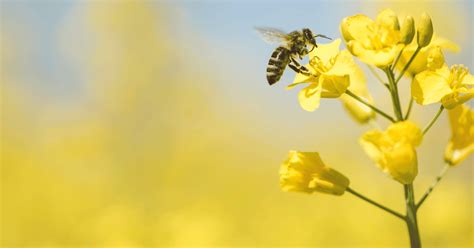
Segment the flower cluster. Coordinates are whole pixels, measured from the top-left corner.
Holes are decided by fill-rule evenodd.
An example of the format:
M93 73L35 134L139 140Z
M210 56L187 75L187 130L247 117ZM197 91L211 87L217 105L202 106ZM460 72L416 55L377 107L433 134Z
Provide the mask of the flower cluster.
M321 44L309 53L309 75L297 74L293 82L286 87L292 89L300 85L307 85L298 93L298 99L302 108L308 111L314 111L320 107L321 98L339 98L353 119L363 124L373 120L377 113L385 114L375 107L373 99L369 92L364 73L354 60L353 55L367 65L379 68L388 75L388 83L384 83L394 97L398 93L397 83L403 75L412 77L411 90L412 98L417 104L424 105L438 103L448 110L453 136L446 149L445 160L452 165L457 164L473 152L474 146L473 136L474 128L472 122L473 110L464 103L474 97L474 78L465 66L461 65L448 66L445 61L442 49L456 51L460 50L456 44L434 34L431 18L425 13L421 15L419 24L416 28L414 18L410 16L405 17L401 26L396 14L388 9L381 12L375 20L361 14L345 18L341 24L341 32L348 50L340 50L341 40L337 39L327 44ZM416 149L421 143L424 134L415 124L402 116L388 119L393 122L386 131L374 130L368 131L361 137L360 142L364 150L380 169L402 184L411 184L418 173L418 166ZM283 173L285 185L289 185L292 178ZM399 100L393 99L395 108L400 108ZM394 77L396 70L400 73L398 79ZM310 160L304 159L300 163L305 163ZM308 192L309 188L298 191Z
M326 44L321 44L309 53L309 64L305 66L311 73L297 74L294 80L286 89L292 89L301 85L305 85L298 94L299 103L304 110L311 111L318 109L322 98L339 98L352 118L359 123L364 124L374 122L377 113L391 122L384 131L377 129L367 131L360 137L360 144L367 155L379 168L393 179L404 185L407 210L406 215L402 215L367 198L349 188L349 179L337 171L326 166L317 152L305 152L291 151L288 158L283 164L280 171L280 182L283 190L309 193L318 192L340 195L347 191L404 220L408 225L412 247L419 247L420 242L415 212L431 192L431 187L416 205L414 200L413 183L418 173L417 147L421 145L423 138L446 108L452 135L446 146L444 157L447 167L459 164L474 152L474 110L466 103L474 97L474 77L466 66L457 64L450 66L446 63L443 50L458 52L459 48L456 44L435 34L432 21L428 14L422 13L416 26L414 17L406 16L400 26L398 15L388 9L382 11L374 20L362 14L351 16L342 20L340 28L347 50L340 50L341 38ZM376 107L367 87L366 78L363 71L357 64L354 57L368 66L378 79L388 90L392 104L394 116ZM423 130L409 119L413 102L422 105L438 104L439 111ZM411 82L411 100L404 114L402 110L398 88L403 77L407 77ZM387 76L385 81L377 73L377 69Z

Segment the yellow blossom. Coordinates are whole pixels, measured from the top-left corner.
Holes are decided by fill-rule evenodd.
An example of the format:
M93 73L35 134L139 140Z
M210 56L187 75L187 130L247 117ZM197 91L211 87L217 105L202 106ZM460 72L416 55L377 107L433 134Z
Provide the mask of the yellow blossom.
M308 111L314 111L319 107L321 98L336 98L342 95L346 91L350 84L350 75L353 71L356 65L352 57L348 51L340 51L339 47L342 40L338 39L328 44L320 44L309 54L310 58L310 63L306 66L310 71L312 75L297 74L292 84L290 84L286 89L290 89L297 85L306 83L310 84L300 91L298 96L299 102L302 108Z
M446 148L444 157L446 162L448 162L452 166L456 165L460 163L465 159L472 153L474 152L474 110L468 106L464 104L462 104L453 109L448 111L449 118L452 134L451 138Z
M306 152L290 151L288 158L282 165L280 171L280 182L282 190L287 191L311 193L318 192L336 195L343 195L349 184L349 179L337 171L325 165L317 152Z
M412 183L418 173L417 164L417 155L415 147L419 146L422 140L422 132L415 124L409 121L395 123L388 127L386 131L374 130L366 132L361 138L360 142L365 151L372 160L375 161L379 168L390 175L394 179L403 184L408 184Z
M427 69L428 57L431 52L435 49L439 48L453 52L459 52L460 49L458 45L451 41L444 38L434 35L429 45L420 49L420 50L404 74L412 77L421 72ZM414 53L418 46L415 38L411 43L404 48L402 53L397 64L397 69L400 70L406 65Z
M471 75L466 67L462 65L454 65L449 68L445 63L440 49L434 49L428 57L427 70L417 74L412 82L411 91L412 96L419 104L424 105L441 102L446 109L451 109L469 100L474 97L474 77Z
M375 21L364 15L360 14L348 17L343 20L341 24L341 31L350 52L364 62L370 65L374 65L380 68L384 68L391 65L403 45L404 44L400 44L401 38L400 28L397 16L392 10L387 9L379 13Z

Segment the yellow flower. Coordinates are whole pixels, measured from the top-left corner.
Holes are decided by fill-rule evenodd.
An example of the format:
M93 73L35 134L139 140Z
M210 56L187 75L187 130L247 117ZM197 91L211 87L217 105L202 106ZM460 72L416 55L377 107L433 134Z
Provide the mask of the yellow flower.
M286 89L290 89L297 85L305 83L309 83L310 85L300 91L298 96L299 102L302 108L308 111L314 111L319 107L321 98L336 98L342 95L350 85L350 78L349 74L354 70L355 63L351 55L346 51L339 51L341 40L338 39L328 44L320 44L309 54L310 58L310 63L306 66L310 71L312 75L297 74L292 84L290 84Z
M448 162L452 166L456 165L460 163L465 159L472 153L474 152L474 110L468 106L464 104L462 104L453 109L448 112L452 134L450 141L445 149L445 153L444 157L446 162Z
M419 104L424 105L441 102L446 109L451 109L469 100L474 97L474 77L469 72L467 68L462 65L454 65L450 68L445 64L440 48L433 50L428 57L427 70L417 74L412 82L411 91L412 96Z
M413 77L415 75L427 69L428 59L429 54L435 49L441 48L442 49L446 49L452 52L459 52L460 49L458 45L444 38L434 35L429 45L421 49L406 71L406 75ZM417 42L415 38L411 43L404 48L396 67L398 70L402 70L403 68L408 62L414 53L417 48Z
M280 183L283 191L302 192L309 193L318 192L336 195L343 195L349 184L349 179L337 171L325 165L317 152L306 152L290 151L288 158L282 165L280 171Z
M353 55L358 57L362 61L370 65L374 65L380 68L384 68L391 65L403 45L404 44L400 44L401 38L400 28L397 16L393 11L387 9L379 13L375 21L364 15L360 14L348 17L343 20L341 24L341 32L347 44L348 49Z
M423 136L421 130L413 123L409 121L405 121L392 124L385 132L378 130L367 131L361 138L360 142L365 151L371 159L377 163L378 167L388 174L394 179L403 184L407 184L412 183L418 173L417 164L417 154L415 148L420 145Z

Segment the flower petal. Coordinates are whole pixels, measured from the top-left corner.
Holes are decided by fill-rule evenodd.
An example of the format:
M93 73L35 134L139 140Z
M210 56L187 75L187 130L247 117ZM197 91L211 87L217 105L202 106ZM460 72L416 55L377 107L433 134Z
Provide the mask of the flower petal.
M283 191L291 191L308 193L312 193L316 191L336 195L343 195L349 184L349 179L337 171L325 165L317 152L306 152L290 151L288 158L281 166L280 171L280 184Z
M385 166L386 170L390 175L393 178L403 184L411 184L417 175L418 171L417 154L415 149L409 144L405 143L401 143L401 144L386 152L385 154L386 158L386 162Z
M353 40L358 40L363 42L367 41L368 43L371 32L368 28L374 24L373 20L366 16L361 14L358 14L353 16L347 17L342 21L340 26L342 34L346 42Z
M317 57L325 64L327 64L331 59L335 57L339 54L340 48L341 39L337 39L327 44L318 44L318 47L316 48L309 54L310 58Z
M319 77L320 81L320 85L322 86L322 95L320 95L324 98L336 98L340 96L345 93L348 87L350 82L348 74L342 76L336 75L332 75L324 74Z
M299 92L298 97L300 105L304 110L312 112L318 108L320 104L321 92L321 84L317 83L313 83L303 89Z
M417 175L417 158L415 148L415 146L420 144L422 135L421 131L412 123L408 121L393 124L384 132L378 130L368 131L361 137L360 142L365 151L372 160L385 172L389 174L393 178L403 184L411 183Z
M474 98L474 88L470 88L470 89L462 87L457 89L453 92L444 96L441 100L441 102L446 109L452 109L468 101L473 98Z
M367 49L358 41L353 40L347 43L348 50L355 56L356 56L362 61L367 64L376 66L380 68L384 68L391 65L398 53L401 48L401 45L395 45L391 47L386 47L382 49L377 50Z
M432 71L442 68L445 64L445 59L441 49L441 47L437 46L438 47L433 47L428 54L426 66L429 70L434 70Z
M454 52L456 53L460 51L461 50L459 45L445 38L437 36L438 35L434 34L431 42L429 46L438 46L442 48L442 49L446 49L452 52Z
M411 86L411 94L412 96L418 104L425 105L438 102L446 95L452 92L452 90L449 85L446 78L436 72L432 71L423 71L415 76Z
M384 166L385 166L383 162L384 160L384 155L382 151L382 147L386 145L387 145L386 139L384 142L383 132L382 132L378 130L372 130L367 132L360 138L359 142L364 150L371 159L376 162L379 167L383 170L385 169Z
M378 14L375 21L376 24L388 29L393 29L398 30L401 28L400 27L397 15L390 9L385 9Z
M423 136L422 131L413 122L409 121L405 121L401 122L398 122L389 126L386 131L387 135L390 136L391 139L396 142L408 143L414 147L418 146L421 144Z

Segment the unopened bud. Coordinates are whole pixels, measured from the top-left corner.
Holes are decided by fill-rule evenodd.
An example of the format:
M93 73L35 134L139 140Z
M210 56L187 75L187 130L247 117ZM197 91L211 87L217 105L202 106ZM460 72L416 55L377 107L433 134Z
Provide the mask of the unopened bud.
M407 16L404 21L401 28L401 38L400 43L406 44L407 45L411 43L413 39L415 34L415 30L414 21L413 17L409 16Z
M421 20L418 27L417 34L417 42L419 47L426 47L430 42L432 38L433 34L433 27L431 19L429 15L425 13L423 13L421 17Z

